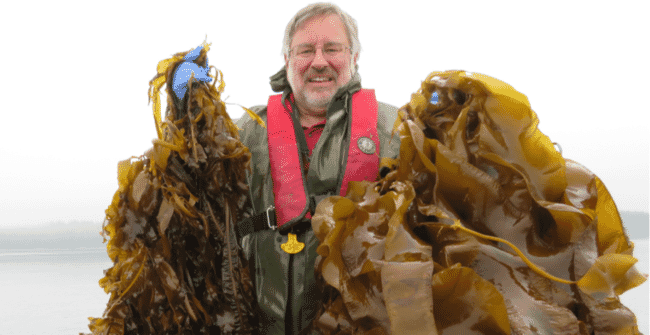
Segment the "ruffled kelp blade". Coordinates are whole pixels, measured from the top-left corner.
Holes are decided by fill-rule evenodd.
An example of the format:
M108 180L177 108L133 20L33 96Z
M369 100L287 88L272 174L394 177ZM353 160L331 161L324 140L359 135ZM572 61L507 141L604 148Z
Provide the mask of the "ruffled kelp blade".
M313 328L323 333L378 334L382 333L471 334L545 334L638 333L635 315L620 303L617 296L647 280L634 268L633 247L626 235L615 204L602 182L586 168L561 156L550 139L536 128L539 122L526 97L509 85L489 76L461 71L431 73L403 108L393 131L402 139L398 160L382 160L382 164L393 169L377 182L351 183L346 197L331 197L317 206L312 225L320 243L316 270L324 288L326 300Z
M174 98L169 80L187 52L182 52L158 63L156 76L151 80L149 95L153 103L155 125L158 133L152 148L142 156L130 158L118 164L118 188L106 213L103 235L108 236L107 252L114 264L100 281L100 286L111 295L102 318L91 318L89 327L93 334L177 334L252 333L256 324L255 307L251 278L235 237L234 224L251 213L245 176L250 163L250 152L239 140L239 134L220 97L225 85L218 70L212 84L190 80L188 94L184 102ZM160 91L167 83L167 105L165 122L160 120ZM205 62L209 47L205 44L195 62Z

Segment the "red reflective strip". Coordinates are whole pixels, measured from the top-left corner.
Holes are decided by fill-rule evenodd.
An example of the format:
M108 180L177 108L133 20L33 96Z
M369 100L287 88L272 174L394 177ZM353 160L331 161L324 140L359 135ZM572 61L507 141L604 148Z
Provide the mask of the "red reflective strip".
M352 95L351 135L345 172L341 186L340 195L345 196L347 192L349 182L365 180L370 181L374 181L378 175L379 163L379 139L377 129L377 124L378 104L373 90L369 89L363 89ZM367 154L361 151L358 145L358 140L363 137L367 137L375 143L375 152L372 154Z
M270 163L273 186L275 209L278 227L301 214L307 205L307 197L304 191L297 141L295 136L292 119L290 115L291 111L284 108L281 99L281 95L270 96L267 108L267 127Z

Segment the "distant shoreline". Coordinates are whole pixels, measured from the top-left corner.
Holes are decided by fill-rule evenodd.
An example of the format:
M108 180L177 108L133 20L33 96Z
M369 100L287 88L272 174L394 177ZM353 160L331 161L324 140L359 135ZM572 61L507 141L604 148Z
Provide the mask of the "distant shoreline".
M52 222L33 226L4 228L0 229L0 250L33 250L37 249L48 250L105 249L107 244L103 243L103 238L100 234L102 230L102 222L77 221L68 223ZM650 215L646 212L621 211L620 213L629 239L649 239Z
M77 248L26 248L20 249L16 248L10 249L0 248L0 254L11 254L25 252L30 252L41 253L52 252L75 251L106 251L106 247L90 247L92 248L84 247Z

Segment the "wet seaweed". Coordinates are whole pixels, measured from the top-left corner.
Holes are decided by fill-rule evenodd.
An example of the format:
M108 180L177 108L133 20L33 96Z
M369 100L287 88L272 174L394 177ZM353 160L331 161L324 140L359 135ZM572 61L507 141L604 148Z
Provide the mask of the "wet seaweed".
M634 268L633 246L626 235L614 202L600 179L580 164L563 157L548 138L537 129L538 120L526 97L506 83L484 75L459 71L431 73L408 104L402 107L394 131L402 139L398 161L382 160L382 178L376 182L352 182L346 197L330 197L317 206L312 225L320 242L315 270L327 298L312 328L319 333L364 334L451 334L472 333L495 334L590 334L595 333L638 334L635 315L619 302L618 295L643 283L647 278ZM436 104L430 102L434 91L439 98Z
M160 90L169 80L187 52L182 52L158 63L156 76L151 80L149 95L153 105L154 119L158 136L153 142L153 147L143 155L125 160L118 164L118 188L106 213L103 232L108 239L107 252L114 264L100 281L100 285L110 297L102 318L90 318L89 327L93 334L188 334L253 333L256 322L254 311L256 305L248 266L236 241L234 224L251 214L245 175L250 163L250 152L239 140L238 130L230 118L220 97L225 85L221 73L212 67L213 84L190 80L188 92L183 100L176 99L170 85L166 86L167 100L166 119L161 121ZM205 44L197 63L203 67L206 63L209 45Z
M315 274L324 292L321 311L311 327L321 334L450 334L465 333L506 334L547 333L551 334L638 334L635 315L619 302L618 296L647 280L634 266L633 247L625 233L615 204L601 180L582 165L564 157L537 127L538 121L525 96L506 84L491 77L461 71L433 72L401 110L394 131L402 139L399 158L381 160L381 179L376 182L351 182L346 197L329 197L319 204L311 224L320 242ZM99 282L110 298L102 318L89 318L92 334L159 334L254 333L257 322L251 274L235 238L234 224L251 214L245 177L251 159L220 99L224 84L220 71L215 71L213 84L190 81L186 98L180 101L167 85L166 120L160 118L160 91L187 52L160 61L149 90L158 137L147 153L118 163L118 188L107 211L103 229L108 240L107 251L114 264ZM208 45L196 62L205 66ZM434 91L440 97L435 105L429 102Z

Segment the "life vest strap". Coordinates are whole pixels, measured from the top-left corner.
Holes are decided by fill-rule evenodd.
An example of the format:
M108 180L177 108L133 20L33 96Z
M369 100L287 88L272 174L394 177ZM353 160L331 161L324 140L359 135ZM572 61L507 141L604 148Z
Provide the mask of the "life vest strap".
M298 144L299 136L305 136L302 128L292 112L290 104L284 105L281 94L270 96L267 107L267 127L270 167L273 182L274 202L278 227L289 227L306 217L309 213L311 198L303 168L304 164L300 149ZM339 195L346 196L349 181L359 181L364 180L373 181L377 178L379 171L379 139L377 129L378 104L373 90L363 89L352 95L352 105L349 126L350 141L344 163L345 169L341 183L338 187Z

